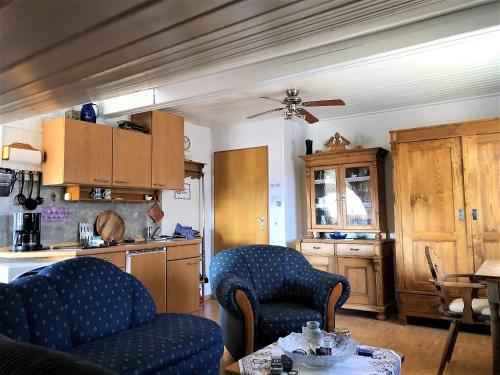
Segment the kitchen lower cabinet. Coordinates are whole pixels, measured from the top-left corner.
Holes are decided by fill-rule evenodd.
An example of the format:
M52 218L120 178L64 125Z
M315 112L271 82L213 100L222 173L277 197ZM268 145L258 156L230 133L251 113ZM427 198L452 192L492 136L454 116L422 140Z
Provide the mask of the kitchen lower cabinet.
M167 261L167 312L184 313L190 313L199 309L199 289L200 285L199 276L200 260L198 256L195 258L180 259Z
M90 254L86 254L81 256L88 256L105 260L113 264L118 267L124 271L125 271L126 263L126 257L125 252L109 252L111 253Z
M314 268L330 273L344 275L348 280L351 288L350 296L342 308L357 310L377 312L377 319L385 320L387 312L395 306L394 294L393 259L393 241L389 240L337 240L301 239L296 242L296 249L301 252Z

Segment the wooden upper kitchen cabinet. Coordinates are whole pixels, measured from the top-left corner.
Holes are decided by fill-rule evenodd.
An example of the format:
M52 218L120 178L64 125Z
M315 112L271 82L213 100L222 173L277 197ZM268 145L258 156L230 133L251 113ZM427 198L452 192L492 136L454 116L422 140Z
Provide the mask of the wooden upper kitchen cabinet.
M43 179L43 185L65 185L70 184L110 186L112 182L112 128L110 127L61 117L56 119L43 122L43 149L46 160L42 163Z
M161 111L151 111L143 113L132 115L131 120L138 123L145 125L150 129L152 137L152 176L151 187L158 189L165 189L182 190L184 186L184 118Z
M117 128L113 128L113 140L112 144L113 162L113 186L123 187L144 188L151 188L151 135Z

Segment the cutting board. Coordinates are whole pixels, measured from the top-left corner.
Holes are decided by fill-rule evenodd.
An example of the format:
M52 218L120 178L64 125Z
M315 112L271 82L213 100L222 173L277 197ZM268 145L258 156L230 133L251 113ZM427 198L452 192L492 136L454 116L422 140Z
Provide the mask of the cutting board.
M103 240L107 241L114 240L118 242L123 241L125 232L125 224L121 216L112 210L101 212L96 219L96 229L97 233L101 236Z

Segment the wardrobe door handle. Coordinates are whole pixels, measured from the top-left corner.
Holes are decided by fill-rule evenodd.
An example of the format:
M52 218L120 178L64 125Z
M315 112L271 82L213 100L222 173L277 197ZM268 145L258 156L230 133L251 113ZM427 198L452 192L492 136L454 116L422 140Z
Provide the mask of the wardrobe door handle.
M472 211L472 219L474 220L478 220L478 213L477 209L473 208Z

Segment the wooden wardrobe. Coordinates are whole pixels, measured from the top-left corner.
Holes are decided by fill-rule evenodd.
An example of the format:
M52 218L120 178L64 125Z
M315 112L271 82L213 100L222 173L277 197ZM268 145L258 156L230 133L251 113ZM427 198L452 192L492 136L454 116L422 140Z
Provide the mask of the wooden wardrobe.
M397 284L400 316L403 320L408 316L439 317L438 308L440 304L433 285L427 281L431 276L424 252L425 246L430 246L439 253L446 273L474 273L487 258L500 259L500 118L410 129L391 131L395 204Z

